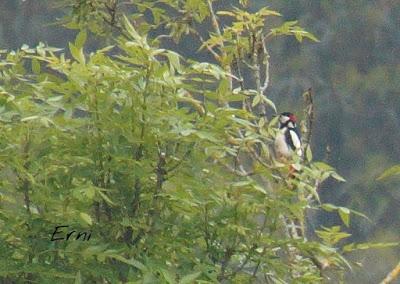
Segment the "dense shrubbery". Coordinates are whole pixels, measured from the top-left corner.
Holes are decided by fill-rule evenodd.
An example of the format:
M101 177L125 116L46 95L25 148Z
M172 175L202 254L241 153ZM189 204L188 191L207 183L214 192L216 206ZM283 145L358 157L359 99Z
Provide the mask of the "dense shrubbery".
M307 208L337 211L345 226L349 225L350 209L319 203L317 190L319 183L331 176L341 180L331 167L321 162L313 162L309 145L310 125L304 124L306 161L295 161L298 172L295 178L288 178L288 166L276 162L269 150L275 133L276 121L266 118L276 107L268 98L269 68L268 41L280 35L293 35L300 41L304 38L317 40L294 22L286 22L275 28L265 28L265 21L280 14L265 7L254 14L240 9L215 12L210 1L170 1L133 3L128 17L122 17L116 1L94 1L82 5L80 1L76 1L70 17L65 18L66 27L81 29L75 41L69 45L70 57L59 50L41 44L34 49L24 45L19 51L2 53L1 70L0 157L1 169L0 238L0 275L4 281L48 282L58 278L62 281L115 283L119 282L168 283L202 283L224 281L243 283L247 281L316 283L323 280L323 269L342 270L349 266L342 253L371 246L367 244L339 246L340 241L349 236L338 227L324 228L316 232L319 239L306 241L304 215ZM163 41L171 37L179 47L179 39L187 33L197 39L200 48L214 56L214 63L196 61L164 47ZM90 240L51 241L55 226L68 225L63 231L91 232ZM98 42L111 41L114 45L87 54L84 50L88 30ZM196 27L210 22L212 30L206 34ZM229 25L222 30L218 17L228 17Z

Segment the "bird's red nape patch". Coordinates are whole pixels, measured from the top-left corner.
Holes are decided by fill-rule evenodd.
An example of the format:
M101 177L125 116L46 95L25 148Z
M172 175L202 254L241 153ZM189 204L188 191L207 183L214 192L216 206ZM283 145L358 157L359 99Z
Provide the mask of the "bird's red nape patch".
M293 114L292 113L289 117L289 118L292 122L296 122L297 120L296 116Z

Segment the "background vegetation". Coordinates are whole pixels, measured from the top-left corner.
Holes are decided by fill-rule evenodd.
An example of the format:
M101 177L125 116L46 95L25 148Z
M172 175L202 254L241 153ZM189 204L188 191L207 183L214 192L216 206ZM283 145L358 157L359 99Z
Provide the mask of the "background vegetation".
M238 281L260 261L253 245L257 224L247 217L265 213L265 208L255 206L262 197L269 196L274 217L267 226L272 226L282 212L276 208L277 199L292 205L291 196L272 196L261 191L266 182L237 175L228 176L226 170L211 161L223 152L229 156L237 145L222 150L227 145L224 127L229 123L230 134L246 128L253 135L260 135L256 128L228 118L232 114L249 122L256 119L246 112L221 112L216 102L225 103L229 87L217 84L229 82L225 61L220 61L222 68L198 66L179 57L175 51L192 60L217 62L204 47L199 53L200 39L173 24L182 24L198 30L207 40L206 31L214 29L207 8L188 3L185 8L195 13L177 13L166 28L174 30L175 41L167 38L150 44L132 30L124 36L144 53L130 50L125 44L126 38L119 38L117 51L95 51L115 42L109 36L129 30L118 9L114 29L98 23L104 12L111 23L110 11L75 6L65 11L65 6L79 1L1 1L1 48L16 49L25 44L35 47L43 40L50 46L65 47L72 41L69 49L74 59L68 62L44 47L30 50L26 45L23 51L3 57L2 161L3 165L2 202L3 217L1 270L5 280L21 279L39 281L56 277L80 281L112 279L134 280L145 275L150 282L156 277L169 282L197 279L213 281L222 275L223 260L230 246L237 243L244 244L226 273ZM323 160L335 167L348 182L341 184L326 182L319 191L321 201L351 208L365 213L372 221L351 217L351 227L344 229L354 235L346 242L398 241L399 228L397 182L392 180L376 182L375 178L387 167L398 162L399 82L395 79L399 76L400 8L394 1L358 1L252 1L245 9L256 12L267 5L281 13L283 18L269 16L268 28L296 19L321 40L318 44L309 42L299 43L294 36L268 42L270 61L270 82L267 95L280 110L291 110L301 114L304 107L302 93L313 86L316 112L312 145L314 160ZM398 247L359 253L353 258L365 266L360 270L355 265L347 280L352 283L377 283L398 261ZM47 238L53 226L63 222L100 233L103 241L82 249L81 244L69 243L67 248L50 247ZM305 248L289 237L284 245L300 249L303 260L292 265L293 277L301 276L305 282L320 276L309 254L330 257L340 265L341 259L322 251L320 246L311 242ZM51 24L66 14L74 17L63 18L70 28L78 28L89 23L89 31L104 35L98 39L91 35L84 49L86 57L80 52L85 40L84 32L75 40L76 32ZM206 110L218 118L219 124L205 118L199 99L178 92L176 86L195 93L196 89L209 90L210 102ZM314 229L342 224L339 215L321 211L311 216ZM191 236L201 224L214 224L217 228L212 245ZM268 266L275 268L273 276L284 280L288 262L283 256L270 255ZM137 181L147 185L142 198L144 203L133 212L128 209ZM276 234L257 241L272 247L284 247L275 241L283 235L277 228L269 227ZM239 197L243 209L233 224L235 203L220 204ZM246 89L255 89L255 82L248 71L243 74ZM151 195L161 181L165 189L173 192L168 195ZM179 164L174 176L164 180L166 165L173 167ZM139 34L146 34L143 18L129 18L136 21ZM141 131L130 127L144 124L151 132L141 139ZM150 230L166 234L156 238L140 238ZM29 211L18 203L27 198L25 192L31 192ZM160 260L172 256L171 263L157 262L155 257L146 258L157 251ZM126 252L126 240L135 240L141 244ZM215 10L232 10L231 3L227 6L216 1ZM225 198L227 188L237 188L237 196ZM60 249L84 253L75 256L59 254ZM221 244L225 236L241 235L240 241L233 239ZM148 110L142 100L147 92L152 107ZM118 64L112 62L114 54L126 54ZM234 273L247 257L249 261L239 273ZM231 17L219 15L225 24L231 24ZM153 39L164 30L154 30L148 38ZM157 51L159 44L174 51ZM214 220L203 221L206 210ZM66 112L62 116L52 117L61 108ZM257 174L268 176L271 172L264 169ZM152 59L153 65L146 61L154 53L160 52ZM191 113L181 106L189 106L197 110ZM211 149L206 154L192 149ZM176 39L183 33L178 50ZM130 90L142 95L129 97ZM201 85L188 84L188 79L196 81ZM207 208L210 198L216 203ZM242 189L253 193L243 196ZM91 1L101 7L103 1ZM262 135L268 138L273 134L268 132ZM134 223L130 214L137 214ZM142 13L133 7L132 13ZM227 185L224 176L233 183ZM20 193L15 195L16 184ZM6 192L15 194L13 199ZM192 256L204 261L199 263ZM245 211L254 207L254 212Z

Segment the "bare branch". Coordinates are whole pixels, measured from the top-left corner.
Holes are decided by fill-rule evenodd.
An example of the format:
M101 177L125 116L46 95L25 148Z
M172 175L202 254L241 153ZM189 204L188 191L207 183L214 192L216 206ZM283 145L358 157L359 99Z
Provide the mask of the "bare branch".
M400 261L393 270L385 277L380 284L387 284L391 283L397 279L399 277L400 273Z
M261 88L261 94L263 95L268 87L270 78L269 75L269 66L270 68L269 59L270 57L264 40L262 40L261 43L263 51L265 68L265 72L264 76L265 76L263 85Z
M303 94L306 105L305 109L305 113L307 124L307 132L304 141L304 150L306 150L309 146L311 142L313 126L314 118L314 104L313 97L314 95L311 87Z

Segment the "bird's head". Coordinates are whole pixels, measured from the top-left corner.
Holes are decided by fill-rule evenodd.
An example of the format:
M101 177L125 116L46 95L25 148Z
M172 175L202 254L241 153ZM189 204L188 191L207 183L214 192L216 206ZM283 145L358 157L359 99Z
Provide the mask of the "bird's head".
M297 120L296 116L292 113L288 112L284 112L280 114L279 118L280 126L281 128L287 126L290 122L294 127L296 124Z

